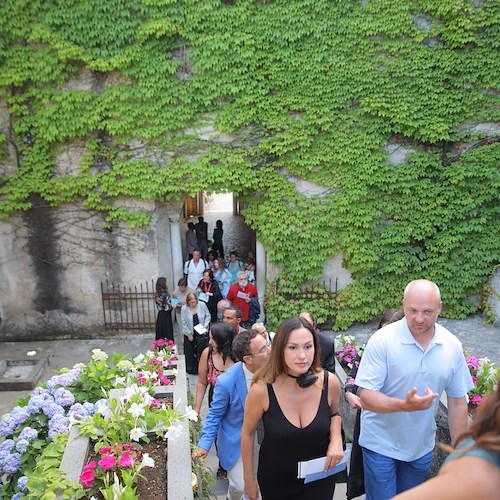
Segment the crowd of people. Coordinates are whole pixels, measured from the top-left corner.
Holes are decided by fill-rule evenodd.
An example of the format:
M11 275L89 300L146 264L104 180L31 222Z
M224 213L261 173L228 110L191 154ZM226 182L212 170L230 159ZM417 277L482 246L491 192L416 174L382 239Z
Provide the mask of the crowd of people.
M163 277L158 280L156 302L159 311L157 335L173 336L171 329L164 327L174 308L183 338L187 372L198 375L194 408L199 414L207 389L209 406L199 441L192 455L193 460L206 456L214 443L220 463L218 477L228 477L228 499L332 499L336 482L344 481L347 474L325 474L308 482L298 475L299 463L321 458L325 473L341 462L345 448L345 438L339 413L340 383L335 374L335 347L332 339L318 330L313 316L306 311L283 322L274 334L259 319L260 311L255 284L255 261L241 262L233 251L227 264L219 252L211 263L202 257L202 249L195 247L185 266L185 274L170 297ZM344 387L346 400L357 413L349 471L347 496L351 499L366 493L366 500L383 500L391 498L493 498L500 489L499 399L497 390L482 406L469 431L466 393L474 386L460 344L454 335L436 322L442 307L440 291L435 283L422 279L411 281L403 292L403 309L388 310L368 342L362 357L356 359ZM442 392L447 394L449 427L451 437L450 456L437 477L426 481L435 447L435 415ZM481 486L465 479L467 467L474 468L471 477L483 480ZM447 481L454 477L457 482L448 490Z

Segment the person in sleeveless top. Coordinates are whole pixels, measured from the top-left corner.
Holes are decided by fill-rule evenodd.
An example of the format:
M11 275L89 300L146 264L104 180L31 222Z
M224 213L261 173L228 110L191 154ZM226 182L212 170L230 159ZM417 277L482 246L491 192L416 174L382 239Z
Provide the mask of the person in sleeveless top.
M246 496L251 500L259 499L259 488L263 500L332 500L335 487L335 477L331 476L305 484L303 479L297 479L298 461L305 461L326 456L325 471L338 464L343 457L343 446L341 432L341 418L338 412L340 385L335 375L321 369L319 342L316 334L310 324L302 318L295 317L286 320L280 325L274 338L271 356L266 365L256 373L246 401L241 443ZM264 434L260 450L257 476L258 484L253 477L253 444L257 424L262 418Z
M418 500L427 498L449 500L489 500L498 497L500 490L500 393L497 385L495 390L487 396L480 405L469 429L459 437L455 448L445 445L439 445L450 453L440 470L438 475L413 488L406 491L396 496L396 500Z
M208 401L210 407L212 400L217 377L234 364L236 360L232 352L232 343L236 333L230 324L219 321L211 324L209 335L209 345L204 350L201 355L198 368L198 379L196 388L195 411L199 414L207 387L209 388Z

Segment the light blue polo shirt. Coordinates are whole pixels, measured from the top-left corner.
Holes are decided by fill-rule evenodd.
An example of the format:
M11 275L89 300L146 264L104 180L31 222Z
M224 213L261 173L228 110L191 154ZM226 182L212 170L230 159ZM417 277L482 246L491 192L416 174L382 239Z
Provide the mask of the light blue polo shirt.
M417 387L417 395L424 396L424 390L428 387L438 395L432 407L424 411L408 412L378 413L366 410L362 411L361 432L359 440L360 445L385 456L404 461L413 461L432 451L435 445L435 417L442 392L446 391L448 397L463 397L474 386L466 363L461 344L457 338L441 325L435 324L434 336L425 351L418 344L409 330L405 318L378 330L370 339L363 354L355 382L359 387L377 391L392 397L405 399L407 394L413 387Z

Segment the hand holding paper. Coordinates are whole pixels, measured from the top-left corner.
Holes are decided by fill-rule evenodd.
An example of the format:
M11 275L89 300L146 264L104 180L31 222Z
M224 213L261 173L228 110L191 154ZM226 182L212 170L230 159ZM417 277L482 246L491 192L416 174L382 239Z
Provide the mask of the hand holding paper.
M324 469L326 460L326 456L311 460L308 461L298 462L298 479L304 479L305 484L314 481L325 478L338 473L346 469L348 460L349 460L351 451L351 445L349 444L344 452L342 460L335 466L326 471Z

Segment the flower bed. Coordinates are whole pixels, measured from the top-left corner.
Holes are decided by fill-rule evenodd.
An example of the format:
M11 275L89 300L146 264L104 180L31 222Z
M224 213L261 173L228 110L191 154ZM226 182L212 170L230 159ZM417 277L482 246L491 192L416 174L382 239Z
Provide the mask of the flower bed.
M189 468L183 474L190 489L191 477L188 425L184 417L196 418L189 406L183 416L177 408L187 406L185 376L172 383L177 373L172 365L176 362L181 373L184 369L184 359L177 359L175 347L170 341L154 342L153 349L134 358L118 354L109 359L108 355L99 349L94 349L91 361L86 365L78 365L69 370L63 370L44 384L36 388L30 397L19 400L17 406L0 420L0 432L6 439L0 446L0 472L3 476L0 497L17 498L28 495L35 497L57 492L61 498L88 498L98 489L105 498L137 498L134 491L140 471L151 464L149 457L143 453L142 446L149 441L151 433L164 439L173 447L173 455L184 456ZM95 440L95 450L103 456L85 471L82 482L80 481L90 437ZM59 463L69 453L71 465L65 474L59 474ZM176 403L173 408L158 401L158 397L169 393ZM80 446L84 453L67 452L76 445ZM183 479L179 474L176 485L177 490ZM193 498L191 491L184 496L176 498ZM110 390L121 386L120 394ZM86 491L93 470L95 476ZM171 468L176 475L175 463ZM181 445L176 449L176 441Z
M488 358L479 358L467 354L465 350L466 359L474 384L474 388L468 393L469 401L469 410L472 414L481 402L485 395L491 392L500 379L500 368L495 366Z

